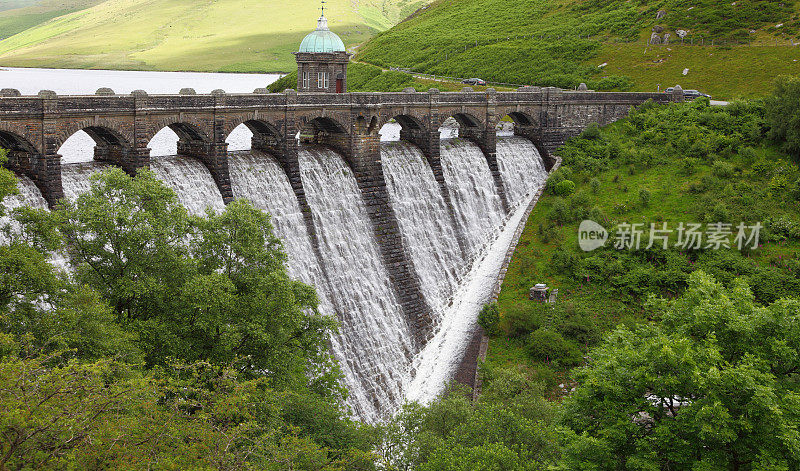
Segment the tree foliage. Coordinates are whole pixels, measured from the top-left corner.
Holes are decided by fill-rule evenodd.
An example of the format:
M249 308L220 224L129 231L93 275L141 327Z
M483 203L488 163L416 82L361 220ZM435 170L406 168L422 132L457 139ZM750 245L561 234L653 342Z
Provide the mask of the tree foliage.
M690 275L688 290L674 302L653 298L651 308L661 319L661 323L618 329L599 347L591 352L589 365L577 370L576 377L581 386L565 401L564 422L610 453L580 457L600 469L795 469L800 463L800 436L796 427L800 421L800 397L797 387L800 368L800 301L787 299L778 301L766 307L758 305L746 283L738 279L729 290L702 271Z

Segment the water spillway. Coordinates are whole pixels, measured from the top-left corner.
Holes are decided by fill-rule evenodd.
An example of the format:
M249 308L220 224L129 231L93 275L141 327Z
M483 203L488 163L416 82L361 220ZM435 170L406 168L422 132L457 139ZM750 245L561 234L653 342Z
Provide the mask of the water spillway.
M364 196L353 171L341 155L321 147L302 147L299 153L299 170L305 197L301 203L281 163L269 154L254 150L230 152L228 164L234 198L248 198L255 206L271 214L275 233L284 243L290 276L317 287L320 313L338 318L341 329L330 338L330 349L341 365L353 415L370 422L380 421L409 399L425 402L436 396L451 378L476 327L477 313L497 272L497 260L508 245L508 227L520 221L521 212L544 182L546 171L535 147L527 140L515 137L498 139L497 158L501 179L513 213L506 215L484 153L475 145L459 138L442 142L439 179L420 149L406 142L381 144L381 162L389 205L396 216L400 236L427 304L433 308L433 337L423 344L416 344L397 295L399 288L391 280ZM172 189L193 214L203 214L207 207L222 211L224 203L208 169L196 158L177 156L151 157L151 170ZM110 164L89 162L62 165L63 192L72 200L88 189L90 175ZM23 180L25 201L41 207L47 206L32 182Z
M45 210L48 206L46 201L32 180L25 176L17 175L17 185L18 193L10 195L3 199L3 203L8 213L0 218L0 244L7 244L9 241L3 230L7 227L13 233L17 233L20 229L16 222L12 221L11 214L14 209L26 206Z

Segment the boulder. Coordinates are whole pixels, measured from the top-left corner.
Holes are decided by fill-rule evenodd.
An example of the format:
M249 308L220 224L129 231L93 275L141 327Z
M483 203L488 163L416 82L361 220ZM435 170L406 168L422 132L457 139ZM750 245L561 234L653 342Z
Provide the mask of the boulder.
M656 14L656 19L658 20L664 17L665 17L667 12L664 10L659 10Z
M671 33L665 33L662 42L662 44L669 44L669 40L671 35L669 34Z
M661 44L661 37L656 33L652 33L649 42L649 44L653 45L657 45Z
M676 35L682 39L687 36L688 32L688 31L680 29L679 28L676 32Z
M662 33L664 29L662 26L658 25L657 25L652 28L652 30L653 32L658 33Z

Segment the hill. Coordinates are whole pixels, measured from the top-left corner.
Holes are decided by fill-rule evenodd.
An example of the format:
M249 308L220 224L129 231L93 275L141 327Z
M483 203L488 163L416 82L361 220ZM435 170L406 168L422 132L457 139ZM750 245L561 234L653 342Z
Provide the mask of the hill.
M0 64L7 66L26 66L160 70L222 71L248 72L255 71L287 72L296 68L292 54L305 34L314 29L319 12L319 3L302 0L223 0L198 2L194 0L108 0L101 3L51 19L0 41ZM332 30L341 36L348 47L363 42L377 32L386 29L424 4L427 0L366 0L356 3L346 0L332 0L326 3L326 13Z
M690 274L701 269L729 287L737 277L749 282L756 302L766 306L779 298L800 296L800 172L796 163L768 138L770 125L763 102L736 102L726 107L710 107L706 98L682 105L646 106L606 128L591 128L559 150L564 165L549 179L547 190L530 216L508 270L497 305L500 321L488 327L495 335L490 342L488 366L524 365L532 377L545 380L556 393L568 394L568 370L584 362L586 351L601 341L604 332L619 324L631 326L654 320L646 306L651 295L670 299L683 295ZM585 218L599 223L610 232L605 247L585 253L578 244L579 225ZM679 224L699 223L702 240L699 250L676 247ZM734 239L742 222L749 226L762 223L757 249L738 250ZM529 287L542 282L559 289L559 300L553 308L528 299ZM628 224L641 223L641 245L618 250L615 246ZM716 222L727 223L729 248L708 246L708 233ZM666 251L659 239L648 249L652 225L661 230L666 223L670 238ZM771 116L792 115L781 111Z
M5 0L0 2L0 40L6 38L47 21L53 18L84 9L97 4L103 0Z
M800 73L800 52L793 46L798 34L797 4L792 1L768 0L747 0L728 3L711 0L645 0L638 2L622 0L527 0L516 2L497 0L439 0L412 17L375 37L359 49L357 60L384 67L407 67L419 72L460 77L480 77L491 81L572 88L584 81L593 89L654 90L659 83L663 88L679 83L685 88L698 88L719 98L764 95L769 89L763 85L776 75ZM662 40L665 34L670 34L669 45L647 45L654 29Z

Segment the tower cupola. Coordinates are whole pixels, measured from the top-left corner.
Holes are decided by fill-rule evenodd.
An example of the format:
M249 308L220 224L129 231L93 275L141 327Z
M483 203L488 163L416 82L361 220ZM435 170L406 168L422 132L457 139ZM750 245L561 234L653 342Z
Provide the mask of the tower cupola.
M295 55L298 66L298 74L297 91L302 92L313 92L342 93L346 92L346 81L347 67L351 54L347 53L343 42L340 37L329 29L328 22L323 10L322 15L318 18L317 28L306 36L302 41L298 50Z

